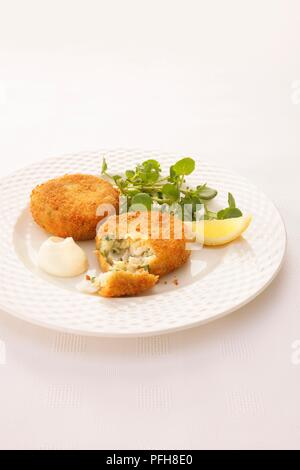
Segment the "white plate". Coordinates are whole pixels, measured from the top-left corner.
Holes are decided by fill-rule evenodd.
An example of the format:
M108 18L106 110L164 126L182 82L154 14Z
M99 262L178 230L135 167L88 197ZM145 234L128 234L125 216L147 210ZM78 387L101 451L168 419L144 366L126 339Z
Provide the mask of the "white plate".
M103 154L107 159L110 171L117 172L130 168L147 158L157 158L166 170L182 155L159 154L151 152L115 150L84 153L49 159L28 167L1 181L1 195L2 225L0 235L0 279L0 307L13 315L38 325L74 333L102 336L137 336L163 333L195 326L232 312L258 295L271 281L279 270L285 253L286 237L284 225L278 212L271 201L259 190L243 178L223 169L214 167L196 159L196 172L189 177L189 182L194 185L205 182L219 190L218 200L221 205L226 206L228 190L232 192L244 213L253 213L254 219L244 237L227 246L219 248L207 248L192 253L191 260L175 274L179 285L174 284L175 272L162 279L154 289L139 297L109 299L81 294L75 288L78 278L64 280L48 276L36 268L36 255L41 242L49 236L33 222L28 208L29 196L33 186L57 176L74 172L99 174ZM88 252L91 267L98 267L93 252L95 242L84 242L80 245Z

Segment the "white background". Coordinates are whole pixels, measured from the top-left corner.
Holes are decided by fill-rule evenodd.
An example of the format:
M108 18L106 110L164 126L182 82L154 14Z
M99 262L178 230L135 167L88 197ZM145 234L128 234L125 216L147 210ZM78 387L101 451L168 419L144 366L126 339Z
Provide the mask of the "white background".
M252 303L232 315L203 327L171 335L144 339L113 340L68 336L28 325L0 311L0 447L45 449L80 448L300 448L300 354L293 350L300 338L300 296L299 287L300 237L299 214L300 90L300 3L296 0L211 0L50 0L0 0L0 176L5 175L20 167L49 156L79 151L121 147L180 152L184 155L198 155L207 161L241 173L266 191L278 206L286 222L289 244L285 265L271 287Z

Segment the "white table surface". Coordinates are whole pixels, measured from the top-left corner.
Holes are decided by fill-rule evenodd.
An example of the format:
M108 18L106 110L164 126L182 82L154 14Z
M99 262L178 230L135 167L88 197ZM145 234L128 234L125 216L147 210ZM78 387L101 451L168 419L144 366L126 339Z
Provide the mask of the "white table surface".
M175 448L197 449L232 448L299 448L300 438L300 266L299 184L300 120L300 2L287 0L217 1L181 0L88 0L0 1L0 177L23 166L50 156L79 151L121 147L181 152L185 155L200 155L204 160L227 167L246 176L271 196L285 220L289 242L285 265L275 281L259 298L235 313L205 326L174 334L150 338L121 340L70 336L33 326L0 311L0 447L4 449Z

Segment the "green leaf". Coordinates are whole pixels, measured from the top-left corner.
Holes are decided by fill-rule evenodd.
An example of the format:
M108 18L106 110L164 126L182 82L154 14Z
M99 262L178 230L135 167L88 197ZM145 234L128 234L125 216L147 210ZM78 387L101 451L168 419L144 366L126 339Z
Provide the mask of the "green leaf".
M106 160L103 156L102 163L101 174L105 174L106 171L108 167L107 164Z
M160 163L156 160L153 159L149 159L145 161L142 164L145 168L150 169L154 169L160 172Z
M192 158L188 157L186 157L176 162L173 166L173 171L178 175L188 175L192 173L194 171L195 167L195 162Z
M154 183L158 180L159 176L159 173L154 171L150 171L152 172L147 173L147 179L144 181L149 184Z
M243 215L241 211L237 208L233 208L229 207L228 208L221 210L217 213L217 218L220 219L237 218L242 216Z
M115 175L112 177L116 184L120 184L118 183L122 180L122 176L118 175Z
M169 170L170 178L171 179L175 178L177 175L174 169L174 165L171 165Z
M147 210L151 210L152 200L151 196L149 194L139 192L141 193L138 193L132 197L130 210L142 210L146 209Z
M134 177L135 173L133 170L126 170L125 174L127 179L132 179Z
M208 220L217 219L217 213L209 210L206 206L205 209L205 220Z
M145 184L149 184L154 183L158 180L160 173L160 164L156 160L150 159L145 161L141 164L136 165L136 170L135 181L139 181Z
M205 185L201 186L197 186L197 193L201 199L206 200L210 200L216 197L217 196L217 192L216 190Z
M228 202L229 208L236 208L236 203L234 198L232 194L229 191L228 196Z
M174 184L170 183L166 183L162 188L162 192L170 201L174 202L178 200L180 196L180 193L177 186Z

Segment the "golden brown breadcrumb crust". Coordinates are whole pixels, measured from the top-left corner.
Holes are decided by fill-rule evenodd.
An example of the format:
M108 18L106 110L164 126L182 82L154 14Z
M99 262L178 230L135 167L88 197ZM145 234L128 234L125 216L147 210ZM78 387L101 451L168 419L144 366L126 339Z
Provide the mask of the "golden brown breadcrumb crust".
M149 272L156 275L161 276L166 274L176 269L185 263L188 259L191 251L186 249L186 241L184 238L180 239L176 239L174 233L174 222L175 218L173 216L169 216L170 232L170 239L162 239L162 230L160 230L160 238L154 239L141 240L141 244L145 244L151 248L155 255L155 258L149 262ZM99 249L101 240L102 237L108 234L109 222L110 217L100 228L97 234L96 239L97 256L101 267L103 271L108 271L111 267L104 256L100 253ZM115 218L116 224L125 224L126 216L130 221L137 217L141 217L141 213L136 213L128 214L126 213L119 216L111 216ZM150 213L144 212L141 220L152 215ZM163 222L161 215L159 218L159 224L162 226ZM151 236L151 227L149 222L149 231Z
M95 238L97 225L99 221L103 219L103 216L97 216L96 211L100 204L111 204L117 211L119 194L117 190L108 182L96 176L83 174L73 174L52 179L34 188L31 194L30 206L31 212L35 222L51 234L61 237L72 237L76 240L89 240Z
M126 271L114 271L107 281L106 285L99 290L99 295L106 297L110 297L133 296L139 294L153 287L158 281L158 277L145 271L141 272L133 273Z

